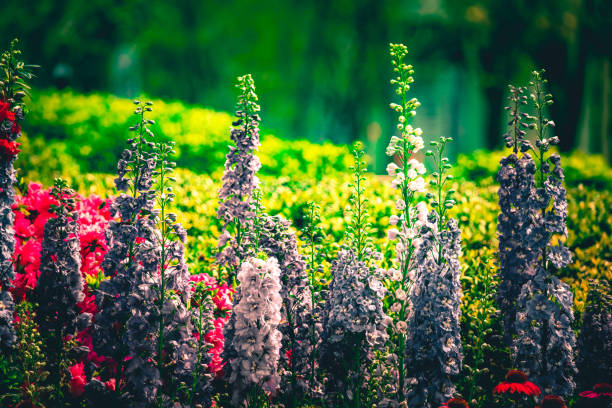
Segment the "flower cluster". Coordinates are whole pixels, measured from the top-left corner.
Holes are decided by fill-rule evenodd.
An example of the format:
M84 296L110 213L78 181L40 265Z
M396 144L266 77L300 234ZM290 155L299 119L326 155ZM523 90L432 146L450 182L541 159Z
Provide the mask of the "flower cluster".
M51 195L58 201L58 205L54 205L50 208L56 216L49 219L45 225L41 250L39 274L37 285L32 297L38 305L38 316L40 329L48 335L53 335L59 339L58 344L65 335L73 335L77 327L78 305L84 298L84 283L80 269L81 265L78 214L75 210L75 201L74 192L68 188L64 180L58 179L51 191ZM83 330L88 324L92 314L83 314L82 325L78 330ZM59 350L49 350L49 354L59 352Z
M459 321L460 317L461 287L459 280L461 272L459 261L461 253L460 232L454 219L450 219L443 230L437 230L438 218L437 212L432 211L427 225L423 227L421 236L422 242L416 254L417 268L415 282L411 289L410 296L412 312L408 321L407 333L406 364L410 367L411 383L410 390L407 394L407 401L410 406L436 407L451 397L456 391L452 380L460 373L463 357L462 352Z
M529 380L528 376L524 372L517 370L510 370L506 375L504 380L494 388L493 393L498 394L513 394L525 396L536 396L541 394L539 387Z
M256 258L248 258L242 265L237 277L240 284L237 289L238 301L234 303L233 312L235 319L229 321L228 326L232 325L233 335L230 341L226 344L226 348L231 350L232 358L228 360L229 370L229 382L232 388L232 403L235 407L261 390L270 393L275 392L279 384L277 369L280 354L282 335L278 328L281 321L282 299L280 295L281 287L280 278L281 272L277 261L274 257L263 260Z
M259 232L259 250L268 256L277 259L281 273L280 277L281 285L281 295L283 302L281 311L282 319L279 328L283 336L283 343L281 357L284 363L281 371L283 383L283 390L290 394L300 395L305 393L307 386L305 382L308 374L311 370L309 357L314 346L311 342L309 330L310 319L312 311L311 296L303 257L299 254L295 234L289 230L290 222L280 216L271 216L263 214L258 222Z
M574 319L573 312L573 296L568 285L539 267L534 277L524 285L517 301L517 312L515 326L517 335L514 340L512 348L514 359L514 365L524 370L546 393L567 396L572 394L575 388L574 376L577 370L574 362L573 353L576 343L576 339L572 327Z
M54 216L51 207L59 204L51 194L51 190L44 190L40 184L31 182L25 195L17 197L13 209L15 217L15 231L16 245L13 259L16 273L11 292L17 301L27 298L29 294L36 286L39 275L40 254L44 231L44 227L48 220ZM101 263L107 250L106 239L104 231L111 217L109 210L111 201L95 196L84 197L77 194L75 198L75 211L78 215L80 251L81 259L81 272L84 279L92 284L96 285L102 272ZM82 311L93 313L96 308L89 290L85 287L85 299L80 305Z
M599 383L594 385L592 390L583 391L578 395L581 397L590 400L596 404L588 406L600 406L603 408L608 408L610 403L612 402L612 384L606 383ZM597 404L598 401L601 404Z
M514 153L501 160L501 166L497 176L497 180L500 186L498 192L500 211L497 227L499 238L500 282L497 291L497 299L504 321L504 331L506 343L510 344L514 333L514 322L517 310L515 303L523 285L533 277L534 270L533 266L537 260L539 253L531 248L539 237L535 222L539 217L538 203L534 203L536 187L534 177L536 166L530 155L526 154L520 158Z
M253 80L250 73L238 78L237 88L241 91L238 98L236 115L238 119L234 122L230 132L230 136L235 145L229 147L229 152L226 156L225 171L222 179L223 184L219 192L219 205L217 216L222 223L223 229L218 245L220 250L217 259L220 266L228 267L231 276L235 275L241 261L245 259L243 239L245 234L249 227L251 215L251 196L260 183L256 175L262 164L254 153L260 146L258 125L260 120L258 113L260 109Z
M153 135L148 126L154 122L144 116L152 110L151 103L142 104L135 100L138 123L130 129L138 133L128 141L130 148L126 149L118 163L118 176L115 180L117 189L124 192L115 201L110 212L119 218L109 224L109 248L102 265L109 279L103 281L96 293L96 302L101 311L95 316L94 345L97 352L111 358L115 365L110 367L106 375L115 375L115 385L120 388L122 397L144 404L150 404L156 399L167 404L197 400L199 404L210 406L210 395L207 383L193 373L202 373L201 366L208 363L193 338L192 315L187 307L191 293L189 275L184 256L185 230L176 221L176 215L167 211L174 196L170 182L174 180L170 175L175 165L167 159L173 152L171 144L156 144L150 141Z
M109 222L106 234L109 248L102 263L103 270L108 279L102 281L95 293L96 303L99 311L94 318L93 343L94 351L112 359L113 364L106 375L110 378L114 374L117 387L122 388L122 372L125 364L126 384L126 393L133 393L136 400L152 401L156 396L157 390L161 384L160 375L152 362L141 357L144 353L152 353L152 343L142 344L144 334L157 316L135 316L132 311L131 296L133 291L137 291L139 283L146 287L146 279L157 272L159 264L156 242L155 221L151 214L154 207L153 174L156 168L156 158L152 149L154 144L146 139L151 134L147 127L148 119L143 118L148 106L143 108L138 101L136 113L139 117L139 123L130 129L137 132L137 137L128 140L129 148L124 151L118 163L118 176L115 180L116 189L122 193L115 200L110 209L111 215L116 218ZM136 348L140 345L144 346L142 350ZM129 354L132 350L136 356Z
M370 273L370 269L363 261L359 261L352 249L342 249L332 264L332 277L323 313L323 332L320 351L320 364L327 374L326 390L328 391L328 398L337 402L360 401L365 370L374 358L374 352L383 348L388 338L386 331L390 321L389 317L384 313L382 301L386 291L380 281Z
M559 154L546 155L552 146L559 143L559 137L547 137L548 131L554 127L554 123L544 117L544 108L552 103L552 97L544 92L545 80L542 72L535 71L530 86L530 98L537 114L527 118L533 121L526 126L536 131L535 148L522 138L520 147L522 151L533 150L537 160L537 165L526 152L520 161L513 154L511 166L521 171L508 170L499 177L507 184L503 187L514 184L516 188L500 194L500 203L504 198L503 206L509 215L500 217L500 251L506 254L501 259L507 272L502 274L502 290L507 290L502 296L516 295L517 284L507 282L514 278L512 268L518 259L519 271L525 270L515 278L524 281L516 299L516 315L513 326L506 335L513 335L512 349L516 366L525 370L548 394L571 395L575 389L574 377L576 370L572 351L576 341L573 329L573 298L568 285L551 276L550 268L561 269L571 262L570 252L559 239L554 245L554 238L567 235L566 219L567 215L566 192L562 185L564 177ZM512 300L506 300L502 306L512 309ZM523 203L517 205L513 215L512 206L522 199ZM523 135L521 129L516 139ZM513 251L518 245L522 249Z
M578 341L578 348L577 365L579 369L579 389L584 389L600 382L612 383L612 291L610 283L603 279L598 281L591 281L585 309L582 316L582 325Z
M13 165L19 150L17 140L20 136L20 123L24 118L23 104L22 99L26 95L27 87L26 82L31 79L30 66L25 65L20 59L20 51L16 49L17 40L13 40L10 45L10 49L2 54L0 58L0 352L7 352L16 341L14 329L12 325L14 306L13 300L8 291L11 287L11 281L14 277L14 269L12 263L12 258L15 247L14 228L14 216L11 208L15 200L15 192L13 186L16 181L16 173Z
M402 44L390 44L390 52L394 73L398 75L391 80L391 84L396 86L396 93L400 98L401 104L391 103L390 107L398 114L397 128L401 135L391 137L386 153L395 160L387 166L387 173L393 178L392 185L399 190L399 197L394 205L399 214L390 216L391 229L387 232L389 239L395 241L396 267L389 270L389 278L386 283L390 296L397 300L392 306L393 330L391 338L394 348L393 353L396 357L394 373L395 378L393 386L397 393L397 400L404 401L407 374L405 361L406 330L409 311L409 300L407 295L413 282L415 270L414 254L418 244L420 227L426 222L428 211L425 203L421 202L417 203L417 193L424 193L426 189L424 180L425 166L414 157L424 146L421 129L412 127L409 123L415 115L420 103L416 98L408 99L410 84L414 82L412 66L405 64L404 59L407 54L407 48Z

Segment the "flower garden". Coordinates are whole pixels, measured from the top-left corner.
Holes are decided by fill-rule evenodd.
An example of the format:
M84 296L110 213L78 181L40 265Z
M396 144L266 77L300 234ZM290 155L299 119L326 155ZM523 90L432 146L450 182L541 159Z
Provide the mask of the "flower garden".
M451 138L423 138L426 131L411 125L421 103L409 91L417 76L403 44L391 44L389 72L396 99L388 102L398 119L387 149L387 176L368 173L368 158L360 141L349 147L260 135L260 109L254 79L248 74L238 78L236 112L232 115L175 102L128 100L106 95L30 89L28 85L37 68L23 63L15 41L2 55L0 93L0 407L452 407L610 407L612 397L612 171L603 158L578 152L559 153L554 121L548 120L546 107L554 102L543 71L533 71L531 83L509 87L505 151L462 154L454 164L445 155Z

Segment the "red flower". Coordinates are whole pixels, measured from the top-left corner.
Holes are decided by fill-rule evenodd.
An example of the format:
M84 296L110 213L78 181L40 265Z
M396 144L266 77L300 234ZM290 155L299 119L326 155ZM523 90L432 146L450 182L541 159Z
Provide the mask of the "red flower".
M84 387L87 382L84 371L84 366L83 362L80 362L68 368L72 377L70 385L71 389L72 396L78 396L82 395L84 391Z
M596 398L605 397L612 397L612 385L605 383L599 383L594 386L592 390L585 391L580 393L579 396L592 399Z
M464 399L460 398L451 398L451 399L440 407L441 408L469 408L468 404L467 403Z
M21 130L20 129L19 125L15 122L15 113L10 111L10 104L0 101L0 122L5 121L3 120L7 119L12 122L13 126L12 127L11 132L16 133L17 133Z
M543 398L541 405L536 408L567 408L564 401L560 396L548 395Z
M12 142L8 140L4 139L0 139L0 156L2 157L6 157L11 158L15 156L20 152L19 148L18 148L20 144L16 142Z
M10 111L10 104L2 101L0 101L0 122L4 120L4 119L8 119L13 122L15 121L15 113Z
M105 387L106 385L107 390L114 391L115 391L116 387L116 379L114 378L111 379L105 382Z
M510 393L519 393L532 396L539 395L541 391L536 385L528 381L528 377L523 372L516 370L510 370L505 377L505 381L502 382L495 387L493 393L500 394L509 392Z

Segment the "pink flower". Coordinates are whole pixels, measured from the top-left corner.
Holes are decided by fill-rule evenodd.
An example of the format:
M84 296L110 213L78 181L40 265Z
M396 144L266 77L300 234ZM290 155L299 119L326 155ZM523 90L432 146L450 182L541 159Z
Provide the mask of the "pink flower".
M72 376L70 384L71 389L70 390L73 396L78 396L82 395L84 391L84 387L87 382L84 371L84 366L83 362L81 362L69 367L69 370Z
M579 394L579 396L584 398L595 399L603 397L612 397L612 385L605 383L597 383L593 388L593 390L584 391Z
M111 391L115 391L116 387L116 379L114 378L111 379L105 382L105 385L107 389Z
M533 383L528 381L527 375L520 371L516 370L510 370L506 375L505 380L496 386L493 392L498 394L511 393L516 393L534 396L540 394L540 389Z

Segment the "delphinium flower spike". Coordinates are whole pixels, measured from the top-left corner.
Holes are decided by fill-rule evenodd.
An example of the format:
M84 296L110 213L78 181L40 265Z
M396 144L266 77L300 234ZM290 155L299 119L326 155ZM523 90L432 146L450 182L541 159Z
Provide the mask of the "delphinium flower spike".
M240 293L239 302L234 305L233 336L230 343L226 341L226 350L231 348L233 357L228 363L231 367L228 380L231 387L231 406L239 406L245 403L249 407L263 407L267 403L268 395L276 392L279 382L277 369L281 346L282 334L278 329L281 319L281 309L282 303L279 265L275 258L260 259L250 258L242 264L237 277L240 284L236 290Z
M40 328L47 333L54 333L61 339L64 335L73 334L76 327L76 319L79 312L77 304L84 299L83 288L84 284L80 269L81 265L78 214L75 210L75 192L68 187L66 181L61 179L56 179L50 194L57 200L58 205L52 205L51 210L56 216L49 219L46 224L41 253L40 275L34 292L33 297L38 306L37 311Z
M441 136L439 141L430 142L436 150L427 152L427 156L433 156L436 170L430 183L435 193L430 195L434 209L430 212L427 220L422 221L420 240L416 254L417 267L413 285L409 294L412 309L408 321L406 351L406 364L409 368L410 384L406 397L409 406L438 407L455 394L454 381L461 370L463 358L460 331L460 309L462 292L460 283L461 267L459 261L461 255L460 234L456 220L448 216L448 211L454 206L453 191L448 185L452 178L448 171L451 167L447 158L443 157L446 144L452 140Z
M8 51L3 52L0 58L0 353L8 352L16 340L13 325L14 302L9 290L15 274L12 259L15 248L14 215L12 207L15 201L15 192L13 186L16 182L16 173L13 166L19 151L19 145L16 141L21 135L19 123L24 120L24 108L23 97L28 93L29 87L27 83L32 77L31 71L34 66L24 64L20 56L21 52L17 48L17 40L12 40Z
M341 249L332 265L332 280L330 284L323 314L323 332L319 357L320 364L327 376L326 389L326 398L331 406L356 407L366 406L372 401L364 401L364 392L365 376L373 360L375 351L383 349L388 338L386 330L390 322L389 317L384 313L382 301L386 291L384 287L363 261L358 260L352 249Z
M191 286L185 256L186 231L177 221L177 215L169 211L174 198L172 183L176 181L171 175L175 165L169 158L174 154L172 142L155 144L157 166L154 174L155 207L150 218L153 223L153 234L141 242L142 255L139 259L144 269L136 277L136 282L129 296L128 303L131 309L131 315L126 324L126 334L129 353L132 357L126 364L126 379L135 389L149 387L148 371L160 376L163 385L157 390L157 404L175 403L185 404L191 401L203 406L210 406L210 387L204 376L194 379L194 370L202 368L195 365L198 361L196 342L193 336L192 316L188 308ZM200 355L199 365L208 363L206 355ZM194 381L198 389L192 389ZM150 402L147 395L144 402Z
M577 371L573 354L576 343L576 338L572 327L574 322L573 307L573 296L568 285L550 273L555 269L561 269L571 262L571 253L558 238L567 235L566 219L567 215L566 192L562 185L563 174L559 154L546 155L547 150L560 142L557 136L548 137L548 131L554 127L554 123L544 117L544 107L552 103L552 97L543 90L547 81L543 79L543 71L534 71L531 84L530 97L537 113L529 127L536 130L536 146L534 150L537 158L537 168L535 197L531 197L532 208L537 210L533 229L534 233L526 243L528 249L537 255L537 262L533 265L534 275L522 288L517 300L517 311L514 330L516 334L512 347L515 366L529 373L530 377L548 394L567 396L573 395L575 387L574 377Z
M144 274L148 271L156 272L159 266L159 257L154 253L155 220L152 214L155 203L155 192L152 188L157 164L157 158L154 149L155 144L150 140L153 135L149 127L153 122L145 116L152 110L150 105L135 101L136 108L134 112L137 118L137 123L129 129L135 133L135 137L128 139L128 148L124 150L117 166L118 177L114 180L116 187L120 194L113 202L110 212L116 218L109 223L107 231L107 240L109 247L102 263L103 270L108 279L102 281L95 295L99 311L94 317L93 346L94 351L103 356L110 357L117 367L109 366L102 379L112 376L116 382L115 392L118 398L128 398L135 395L137 400L153 401L161 384L160 374L153 364L139 356L131 356L127 345L136 340L138 326L133 318L129 328L127 322L133 316L130 297L136 285L142 282ZM123 381L124 368L126 376L139 380L133 382ZM96 390L96 383L92 381L91 392ZM153 343L148 343L144 352L149 350ZM126 369L126 362L130 362L131 370ZM139 362L141 369L137 369Z
M528 243L534 240L536 229L533 221L538 217L538 209L534 202L536 187L534 177L536 169L535 163L528 152L532 148L526 137L529 115L521 110L527 103L526 88L510 86L510 106L506 107L510 115L509 130L505 135L506 146L513 149L513 153L502 159L497 177L500 186L498 192L500 210L497 227L499 242L500 272L500 281L497 292L497 298L504 324L504 338L507 345L511 344L514 332L514 322L516 314L516 300L523 285L533 277L535 264L538 254L530 248Z
M403 401L405 396L407 372L405 361L406 331L409 311L409 301L407 296L413 281L415 269L415 243L420 231L419 224L427 218L427 209L424 202L417 203L419 193L425 193L425 183L422 176L425 172L425 166L414 157L424 146L421 129L412 127L410 123L421 103L416 98L408 99L408 94L413 78L413 67L405 63L407 48L402 44L390 44L390 54L394 72L397 76L391 79L391 84L396 87L395 92L400 98L400 103L391 103L390 106L398 115L397 129L401 135L391 137L386 153L394 159L387 167L388 174L393 177L392 184L400 191L395 206L399 214L390 216L390 223L393 227L388 232L389 240L395 240L396 267L390 269L385 283L389 291L389 297L393 300L390 311L394 323L391 338L395 375L394 385L397 401Z
M50 370L59 383L66 376L62 367L68 362L67 348L72 349L72 342L65 342L66 337L71 337L88 326L91 320L91 314L87 313L80 315L77 304L84 299L84 282L81 273L81 262L78 214L75 210L76 203L74 191L68 188L67 183L61 179L56 179L50 195L59 203L50 207L55 216L50 218L45 225L41 252L40 275L32 298L37 304L37 320L44 339L44 349L50 363Z
M222 224L222 232L218 241L219 251L217 258L218 264L226 269L230 279L235 277L241 263L246 257L245 253L247 249L244 241L244 237L248 230L251 217L251 200L253 192L260 184L256 174L261 166L259 159L255 154L260 145L259 138L259 108L254 82L250 74L238 77L237 87L239 92L236 114L237 118L229 134L235 145L229 147L229 152L226 156L225 171L222 179L223 184L219 192L219 207L217 215Z

